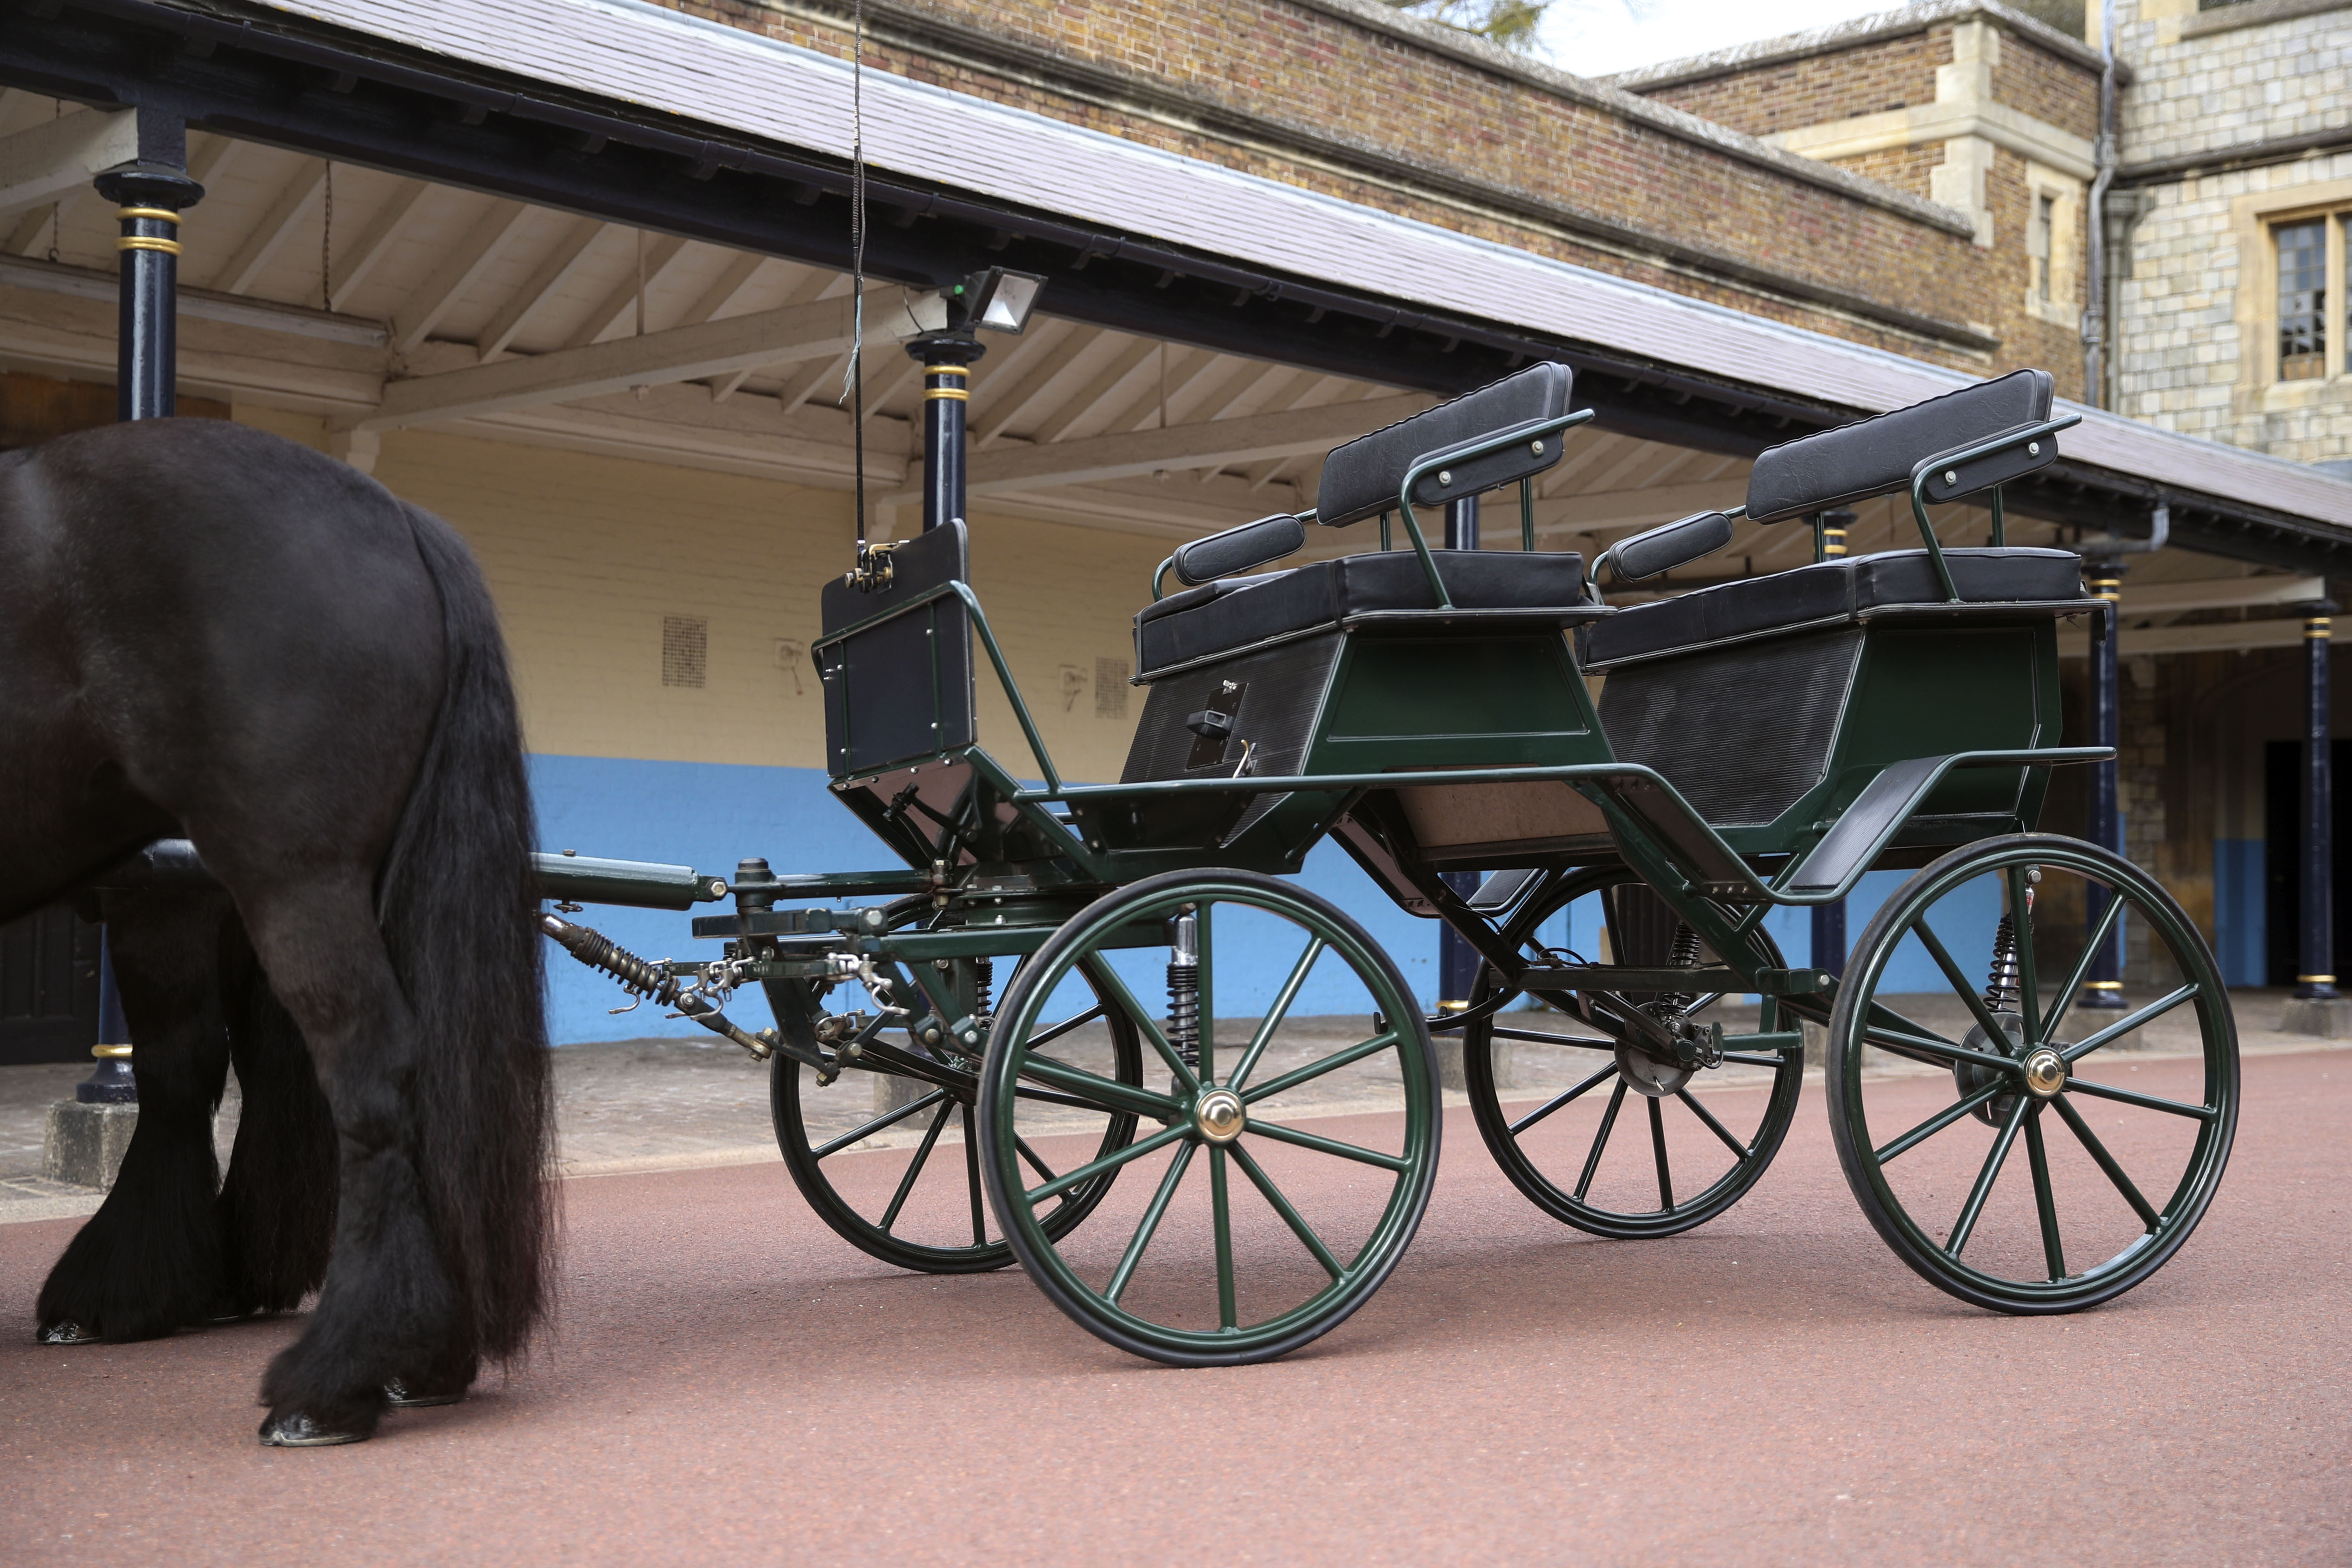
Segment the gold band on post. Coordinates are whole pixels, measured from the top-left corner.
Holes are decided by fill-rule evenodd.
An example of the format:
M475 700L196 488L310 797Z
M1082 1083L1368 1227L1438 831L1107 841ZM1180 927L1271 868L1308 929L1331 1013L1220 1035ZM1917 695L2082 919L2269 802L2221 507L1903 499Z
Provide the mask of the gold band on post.
M183 222L182 215L172 210L150 207L124 207L118 210L116 216L121 220L127 221L144 218L163 221L177 226Z
M2332 974L2301 974L2297 976L2297 984L2334 984L2337 978Z
M183 254L183 246L176 240L142 237L123 237L116 240L117 250L147 250L163 253L177 257Z
M969 401L971 395L967 389L941 386L927 387L924 395L926 400L950 400Z
M133 1046L126 1045L96 1045L91 1047L91 1056L100 1059L126 1059L132 1057Z
M2121 990L2123 986L2120 981L2093 981L2085 983L2085 989L2103 990Z

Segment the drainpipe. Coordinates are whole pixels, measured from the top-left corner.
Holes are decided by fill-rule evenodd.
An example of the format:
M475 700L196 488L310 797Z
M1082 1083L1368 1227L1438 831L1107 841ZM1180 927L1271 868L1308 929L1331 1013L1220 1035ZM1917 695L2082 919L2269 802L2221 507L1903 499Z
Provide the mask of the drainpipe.
M2084 354L2085 401L2097 407L2108 406L2105 382L2105 348L2109 327L2105 245L2105 202L2116 167L2116 78L2114 0L2100 0L2102 66L2099 92L2099 123L2095 149L2095 173L2088 202L2086 298L2081 329Z

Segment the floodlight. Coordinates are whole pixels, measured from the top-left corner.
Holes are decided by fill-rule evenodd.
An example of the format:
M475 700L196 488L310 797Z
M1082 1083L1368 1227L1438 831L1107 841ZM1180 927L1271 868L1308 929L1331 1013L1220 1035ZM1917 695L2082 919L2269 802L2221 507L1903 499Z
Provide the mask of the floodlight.
M970 326L1017 335L1024 331L1046 279L1040 276L993 267L973 275L957 287L964 321Z

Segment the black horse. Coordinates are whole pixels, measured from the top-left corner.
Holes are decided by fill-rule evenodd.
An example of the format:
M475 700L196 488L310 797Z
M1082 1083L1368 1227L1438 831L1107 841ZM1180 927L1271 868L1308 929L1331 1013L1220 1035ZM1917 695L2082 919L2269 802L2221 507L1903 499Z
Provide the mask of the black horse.
M0 921L99 884L132 1041L141 1119L112 1194L67 1248L38 1298L38 1333L48 1342L137 1339L294 1305L320 1288L308 1330L267 1369L263 1441L305 1447L367 1437L390 1405L453 1400L490 1360L518 1355L545 1308L553 1223L547 1178L551 1109L530 852L534 834L517 715L494 609L476 564L451 529L346 466L289 441L224 421L166 419L99 428L0 457ZM126 887L110 870L154 839L190 837L218 888ZM233 1058L245 1109L226 1182L218 1174L209 1126Z

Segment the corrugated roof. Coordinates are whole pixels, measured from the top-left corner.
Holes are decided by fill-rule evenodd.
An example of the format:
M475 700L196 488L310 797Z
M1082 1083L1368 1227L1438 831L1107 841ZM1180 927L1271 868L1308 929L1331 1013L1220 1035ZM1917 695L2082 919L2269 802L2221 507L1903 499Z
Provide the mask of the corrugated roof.
M869 163L1004 201L1430 309L1482 317L1519 329L1875 414L1938 395L1972 379L1956 372L1759 318L1308 191L871 69L863 78L864 143ZM849 61L629 0L271 0L277 8L478 65L523 75L792 147L846 159L851 153L853 73ZM2148 480L2352 528L2352 485L2297 465L2087 409L2084 425L2063 438L2068 458Z

